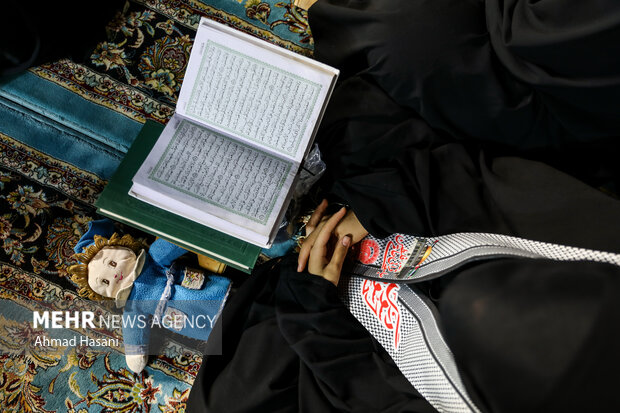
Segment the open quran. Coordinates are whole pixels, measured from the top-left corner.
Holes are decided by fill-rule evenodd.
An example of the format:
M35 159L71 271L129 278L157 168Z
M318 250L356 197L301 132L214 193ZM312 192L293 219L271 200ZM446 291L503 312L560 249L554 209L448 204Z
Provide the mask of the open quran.
M267 248L272 243L290 200L292 189L304 157L308 152L338 75L335 69L212 21L203 18L199 26L174 115L168 123L134 176L129 194L152 205L258 246Z

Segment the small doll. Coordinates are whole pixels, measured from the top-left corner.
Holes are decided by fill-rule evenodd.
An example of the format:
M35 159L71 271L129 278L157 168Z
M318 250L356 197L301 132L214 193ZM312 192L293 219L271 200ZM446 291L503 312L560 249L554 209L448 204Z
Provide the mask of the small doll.
M118 309L123 307L123 321L122 326L127 366L138 374L146 366L150 331L153 321L180 334L200 340L207 340L215 319L219 314L230 290L230 282L228 278L186 268L181 269L173 262L188 251L162 239L155 240L147 251L143 243L135 240L129 235L120 236L114 232L114 223L107 219L89 222L89 228L74 248L75 256L80 263L69 268L72 280L80 287L79 295L98 300L113 299ZM191 319L191 323L184 322Z

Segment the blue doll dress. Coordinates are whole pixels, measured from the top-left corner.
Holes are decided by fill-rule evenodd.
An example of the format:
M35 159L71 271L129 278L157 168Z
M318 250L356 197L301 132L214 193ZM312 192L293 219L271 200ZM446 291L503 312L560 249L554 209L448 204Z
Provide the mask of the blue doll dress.
M122 327L126 355L148 355L148 345L152 326L161 326L182 335L200 340L207 340L214 324L225 303L231 284L228 278L204 272L204 281L199 288L187 288L182 285L185 271L181 266L173 264L175 260L185 254L186 250L162 239L158 239L153 242L145 255L144 265L134 284L124 308ZM89 229L80 240L74 249L77 254L94 242L94 234L109 238L114 232L114 223L107 219L89 222Z

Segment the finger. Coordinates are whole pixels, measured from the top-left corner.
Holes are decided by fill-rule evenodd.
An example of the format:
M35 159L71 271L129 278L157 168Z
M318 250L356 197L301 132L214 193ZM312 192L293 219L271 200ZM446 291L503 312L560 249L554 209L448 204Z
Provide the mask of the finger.
M328 203L326 199L323 199L319 205L318 205L307 223L305 228L306 236L310 235L314 231L321 220L324 213L328 206Z
M321 248L325 248L334 230L340 221L346 214L346 208L343 207L326 221L322 227L314 244Z
M352 235L348 234L341 238L335 248L331 259L329 263L330 266L335 266L333 267L337 268L339 272L344 262L347 253L349 249L352 244Z
M329 263L325 268L323 275L327 280L331 282L335 285L337 285L339 280L344 262L348 251L352 243L352 236L348 234L341 239L340 239L335 248L331 259Z
M313 272L321 271L327 262L326 255L327 255L328 243L333 234L334 229L338 223L344 216L347 210L343 207L323 224L322 228L318 229L317 230L318 235L311 248L308 260L308 268Z
M299 253L298 260L298 264L297 271L299 272L303 271L307 263L311 250L320 231L325 223L325 221L319 223L316 229L304 240Z

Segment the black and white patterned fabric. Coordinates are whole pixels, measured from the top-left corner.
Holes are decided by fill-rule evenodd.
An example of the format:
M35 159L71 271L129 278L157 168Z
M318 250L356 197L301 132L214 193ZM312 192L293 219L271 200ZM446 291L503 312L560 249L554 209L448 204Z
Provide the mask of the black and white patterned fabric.
M343 277L339 286L342 299L351 312L382 345L411 384L440 412L480 412L467 393L457 369L453 354L442 336L433 305L429 305L424 297L416 292L415 283L437 277L472 260L489 259L500 257L521 257L571 261L583 260L608 263L620 266L620 255L611 253L540 242L502 235L481 233L459 233L430 239L398 234L380 240L368 235L360 244L358 255L348 277Z

